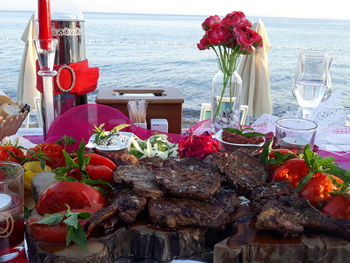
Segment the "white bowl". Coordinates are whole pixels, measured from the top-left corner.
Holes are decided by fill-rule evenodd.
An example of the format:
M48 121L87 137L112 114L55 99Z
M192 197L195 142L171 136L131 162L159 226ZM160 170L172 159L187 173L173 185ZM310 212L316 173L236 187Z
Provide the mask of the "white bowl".
M226 150L232 150L237 147L249 147L253 149L254 148L259 148L263 146L266 141L266 139L265 137L261 137L263 138L263 142L262 142L258 144L242 144L232 143L225 141L222 139L222 135L223 129L221 129L212 137L218 140Z
M96 134L93 134L89 139L88 143L85 147L90 149L95 148L102 151L118 151L123 150L127 148L133 135L133 133L129 132L124 132L120 131L119 133L128 138L123 142L124 143L118 145L100 146L95 143ZM106 132L107 135L110 132Z

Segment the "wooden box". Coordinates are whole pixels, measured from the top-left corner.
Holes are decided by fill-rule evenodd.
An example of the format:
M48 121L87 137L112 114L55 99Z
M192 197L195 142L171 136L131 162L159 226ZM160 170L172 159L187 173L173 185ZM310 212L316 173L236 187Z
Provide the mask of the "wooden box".
M138 100L142 99L146 100L148 104L147 111L147 124L150 128L150 119L158 118L167 119L169 127L169 133L174 133L181 134L182 122L182 105L184 100L180 94L176 90L171 88L161 89L144 89L131 88L127 89L100 89L96 98L96 103L110 106L118 109L123 112L127 116L129 116L127 106L128 101L133 100Z

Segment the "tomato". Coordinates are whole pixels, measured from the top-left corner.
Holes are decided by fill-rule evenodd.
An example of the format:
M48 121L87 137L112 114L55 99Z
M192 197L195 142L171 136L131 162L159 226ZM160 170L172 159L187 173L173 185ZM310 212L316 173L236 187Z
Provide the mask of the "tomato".
M274 149L270 151L269 155L269 159L276 159L275 153L277 152L282 154L284 155L288 154L292 156L292 158L297 158L297 156L293 151L286 149ZM283 164L286 160L287 159L281 158L280 158L282 162L280 165L269 164L268 167L269 172L271 173L278 167ZM290 157L289 159L291 159Z
M38 241L54 243L65 243L66 241L67 229L67 225L63 223L56 225L34 224L40 219L36 218L32 218L28 220L32 236ZM70 212L74 212L78 213L83 212L87 212L91 214L90 219L100 208L97 206L91 206L93 207L88 207L80 209L74 209ZM80 225L84 227L87 222L88 222L89 218L84 220L80 219L78 220Z
M40 196L38 201L36 205L36 209L39 214L43 215L46 213L55 213L67 210L66 204L72 209L78 209L95 206L101 209L105 205L105 201L101 193L92 187L88 185L78 182L72 182L60 181L47 188L44 193Z
M94 180L104 180L108 182L112 183L114 182L113 177L113 170L106 166L102 165L92 166L93 165L88 165L86 168L86 170L90 178Z
M272 178L270 178L274 181L286 181L290 182L295 188L298 185L300 180L307 175L308 171L308 167L303 159L294 158L296 159L292 159L288 160L283 164L275 169L272 174Z
M50 225L36 224L34 223L40 220L36 218L32 218L28 220L28 222L30 227L31 235L38 241L48 242L55 243L66 243L67 226L63 223L61 223L57 225Z
M63 153L63 149L59 144L53 143L42 143L29 150L31 150L38 154L38 153L42 152L43 154L49 158L49 160L45 160L46 165L47 165L53 169L58 167L65 166L65 159ZM34 160L38 160L35 157Z
M108 167L112 170L114 170L118 167L117 166L114 162L107 158L103 156L97 154L91 153L87 153L86 152L85 157L91 157L89 163L89 165L93 165L94 166L99 165L103 165Z
M21 158L25 158L25 156L22 150L15 146L5 145L0 145L0 160L3 161L10 161L19 163L21 162Z
M275 153L277 152L281 153L285 155L286 154L290 154L294 155L295 158L297 158L297 155L292 151L288 149L275 149L271 150L269 154L269 158L273 158L275 157Z
M82 175L81 171L79 167L74 167L76 168L72 168L69 172L67 172L65 176L66 176L72 177L79 181L83 180L82 179Z
M349 219L350 221L350 196L339 195L330 199L324 207L322 211L323 212L330 216L332 216L338 218Z
M326 175L320 172L314 174L312 178L310 179L299 193L300 195L301 196L308 199L312 205L317 206L317 207L327 200L331 198L330 192L337 190L337 186L333 184L330 178ZM335 177L332 177L336 180L340 180L338 181L341 182L341 180Z

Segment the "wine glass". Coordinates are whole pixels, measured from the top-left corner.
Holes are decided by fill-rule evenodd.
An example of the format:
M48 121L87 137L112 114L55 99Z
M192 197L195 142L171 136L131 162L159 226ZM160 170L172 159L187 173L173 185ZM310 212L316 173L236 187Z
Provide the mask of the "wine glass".
M296 69L294 85L292 90L293 94L302 110L304 119L308 118L314 108L318 106L321 101L327 99L331 93L331 86L330 67L332 59L325 51L304 50L300 52L297 64L297 69Z

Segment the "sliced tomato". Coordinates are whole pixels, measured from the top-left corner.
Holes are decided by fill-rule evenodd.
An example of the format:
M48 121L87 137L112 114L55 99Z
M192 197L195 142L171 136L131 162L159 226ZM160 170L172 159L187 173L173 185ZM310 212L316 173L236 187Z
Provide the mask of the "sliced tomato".
M38 241L54 243L65 243L66 241L67 229L67 225L63 223L56 225L52 225L38 224L34 223L40 220L37 218L32 218L28 220L28 221L32 236ZM91 218L100 208L97 206L90 207L86 207L81 209L74 209L70 211L78 213L83 212L87 212L91 214ZM79 219L79 223L83 228L89 219Z
M285 157L287 154L290 160L291 159L297 158L297 156L293 151L286 149L274 149L270 151L269 155L269 159L276 159L277 162L282 162L279 164L269 164L268 167L269 172L271 173L277 168L281 165L287 160ZM279 153L283 155L283 158L278 158L278 156L276 156L276 153Z
M38 224L34 223L40 220L37 218L33 218L28 220L28 222L30 227L31 235L36 239L34 240L53 243L66 243L67 227L68 226L63 223L61 223L57 225L53 225L49 226L49 225Z
M322 211L323 212L330 216L336 217L337 218L341 218L350 220L350 196L346 195L347 196L341 195L337 195L339 196L332 197L327 203L324 207Z
M55 143L42 143L29 150L33 150L36 154L43 153L47 158L48 156L49 160L45 160L46 165L54 169L55 168L65 166L65 159L63 153L63 149L59 144ZM36 160L38 159L34 158L32 159Z
M105 205L105 201L102 195L94 188L88 185L78 182L72 182L60 181L46 189L44 193L40 196L38 201L36 205L36 209L39 214L43 215L46 213L55 213L67 210L66 204L72 209L79 209L89 207L97 207L100 209Z
M81 171L79 167L74 167L76 168L73 168L68 172L64 175L67 176L72 177L79 181L83 180L82 179L82 175Z
M87 173L90 178L94 180L103 180L112 183L114 182L113 177L113 170L106 166L102 165L92 166L94 165L88 165L86 168Z
M308 171L308 167L303 159L294 158L296 159L291 159L286 161L285 163L278 167L273 171L271 179L274 181L287 181L291 183L294 187L298 186L300 180L307 175Z
M331 199L331 197L330 193L336 190L337 190L337 186L333 184L331 179L326 175L320 172L319 172L315 174L314 174L312 178L310 179L299 193L300 195L301 196L308 199L313 206L320 207L327 200ZM329 175L339 182L342 182L339 178Z
M108 167L112 170L115 170L117 167L117 165L111 160L103 156L93 153L87 153L86 152L85 157L91 157L89 163L89 165L97 166L99 165L103 165Z
M0 161L10 161L20 163L22 158L26 157L25 156L22 150L15 146L5 145L0 145Z

